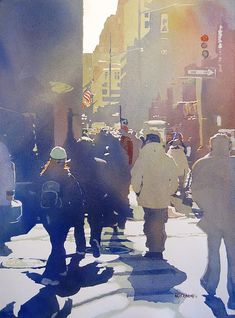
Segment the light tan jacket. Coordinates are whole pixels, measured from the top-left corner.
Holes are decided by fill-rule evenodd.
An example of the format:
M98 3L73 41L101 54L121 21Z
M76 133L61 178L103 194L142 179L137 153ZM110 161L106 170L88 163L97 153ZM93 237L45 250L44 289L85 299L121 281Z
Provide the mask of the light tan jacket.
M216 229L228 230L234 232L235 226L235 157L229 156L228 143L226 145L226 139L219 135L215 135L214 142L212 151L207 155L196 162L193 166L192 173L193 171L192 182L192 195L194 200L203 211L204 213L202 218L198 224L205 232L212 232Z
M131 171L131 183L134 191L139 194L137 201L140 206L153 209L155 208L159 209L168 207L170 205L170 201L171 195L175 193L178 187L177 168L175 163L173 159L168 156L165 152L161 144L155 142L151 142L153 143L146 144L140 151L139 157L137 159Z
M184 152L183 148L179 147L181 148L177 149L170 147L170 148L167 153L167 154L173 158L177 166L177 171L178 177L183 177L183 178L184 183L187 179L190 169L188 163L187 158Z

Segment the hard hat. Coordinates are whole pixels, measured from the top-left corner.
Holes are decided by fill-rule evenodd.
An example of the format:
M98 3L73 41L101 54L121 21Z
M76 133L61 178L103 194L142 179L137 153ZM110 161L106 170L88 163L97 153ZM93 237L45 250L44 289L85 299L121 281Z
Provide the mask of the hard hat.
M59 146L57 146L53 148L50 153L50 157L55 160L63 160L67 161L67 154L65 149Z

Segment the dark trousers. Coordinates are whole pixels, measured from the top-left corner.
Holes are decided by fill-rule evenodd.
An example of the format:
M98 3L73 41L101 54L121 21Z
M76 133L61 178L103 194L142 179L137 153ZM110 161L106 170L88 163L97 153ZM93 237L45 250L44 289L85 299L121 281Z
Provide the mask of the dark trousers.
M90 203L88 207L88 221L90 228L90 245L93 246L94 239L95 240L97 240L100 245L101 240L101 236L104 222L103 215L102 207L98 204L94 203L95 204Z
M4 245L5 242L9 240L8 229L9 219L8 221L9 206L0 206L0 245Z
M166 234L165 229L165 223L167 222L168 218L168 208L160 209L152 209L143 207L144 211L144 221L145 221L143 230L145 235L146 235L146 246L149 250L151 252L163 252L165 249Z
M81 252L85 252L86 244L84 229L84 217L77 215L74 221L71 216L69 219L69 214L66 215L66 218L57 211L57 213L55 212L49 216L46 216L43 224L48 233L50 237L51 247L51 252L47 262L46 268L44 274L44 276L54 279L58 277L59 274L66 271L66 252L64 246L70 228L74 226L74 233L77 251Z

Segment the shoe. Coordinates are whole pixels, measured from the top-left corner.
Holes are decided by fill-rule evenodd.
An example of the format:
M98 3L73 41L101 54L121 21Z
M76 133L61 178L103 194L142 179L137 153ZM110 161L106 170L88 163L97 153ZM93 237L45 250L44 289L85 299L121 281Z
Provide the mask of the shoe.
M41 281L41 285L42 284L46 286L50 285L51 286L55 286L59 285L59 281L57 280L53 280L45 277L45 279L44 277Z
M101 250L99 242L95 239L94 240L93 238L92 243L93 256L96 258L100 257L101 251Z
M115 225L114 224L113 229L114 234L118 234L118 227L119 226Z
M227 305L228 308L232 310L235 310L235 299L230 297L229 297Z
M146 252L144 256L145 258L149 258L159 260L163 260L163 254L160 252L148 252L150 251Z

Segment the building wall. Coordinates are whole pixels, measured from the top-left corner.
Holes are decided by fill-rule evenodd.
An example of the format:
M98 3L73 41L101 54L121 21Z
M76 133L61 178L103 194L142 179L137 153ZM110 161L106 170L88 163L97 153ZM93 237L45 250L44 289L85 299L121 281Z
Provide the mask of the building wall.
M1 1L0 24L0 46L4 50L6 59L4 63L4 79L0 77L0 92L1 100L6 106L15 110L24 112L28 111L36 113L38 108L47 107L48 103L54 107L55 130L55 144L63 144L66 133L66 107L72 107L75 111L79 111L82 92L82 62L83 12L83 0L53 0L49 1L39 0L35 1L25 0L20 1L14 0L10 1L4 0ZM65 89L56 92L52 90L56 82L62 83L73 87L73 90L69 92ZM75 127L76 134L79 134L79 122Z
M120 94L120 90L119 79L115 78L115 68L122 68L126 62L123 57L128 50L135 42L139 38L138 30L139 16L141 19L140 27L141 27L140 35L143 36L149 31L149 27L148 23L149 19L149 15L139 14L139 10L144 12L145 8L144 5L145 1L143 0L138 1L134 0L119 0L116 15L113 15L108 18L101 33L99 43L93 53L93 74L94 81L92 85L92 91L95 95L96 102L94 106L94 112L97 112L97 108L108 106L107 97L101 92L107 88L102 86L107 80L107 73L110 61L110 34L111 36L111 62L112 72L113 72L111 81L112 85L112 102L115 102ZM109 83L108 85L108 91L109 89Z

